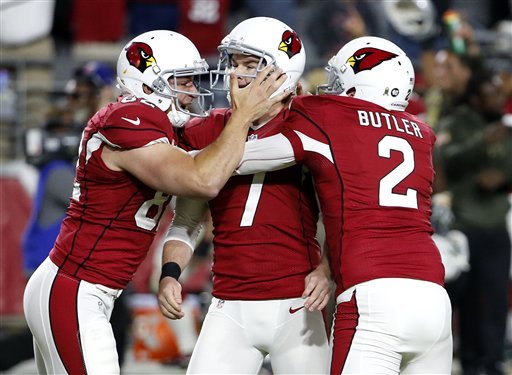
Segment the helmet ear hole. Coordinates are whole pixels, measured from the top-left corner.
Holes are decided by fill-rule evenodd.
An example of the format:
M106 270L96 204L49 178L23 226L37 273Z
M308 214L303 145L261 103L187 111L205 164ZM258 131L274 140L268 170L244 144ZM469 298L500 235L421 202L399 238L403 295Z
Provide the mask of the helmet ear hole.
M354 97L356 93L356 89L357 88L353 87L351 88L346 91L346 95L352 97Z
M155 91L149 87L149 86L144 83L142 84L144 93L148 95L152 94Z

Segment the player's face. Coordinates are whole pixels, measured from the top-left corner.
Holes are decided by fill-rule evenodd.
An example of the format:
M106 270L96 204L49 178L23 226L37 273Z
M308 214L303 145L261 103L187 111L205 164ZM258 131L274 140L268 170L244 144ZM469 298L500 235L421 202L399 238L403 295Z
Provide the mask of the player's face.
M244 87L248 85L253 79L252 77L247 77L248 75L255 76L257 72L258 65L260 60L258 57L250 55L238 54L232 54L230 61L230 65L233 70L237 76L238 82L239 87Z
M180 91L177 96L179 102L182 107L186 108L191 105L196 96L194 94L199 93L197 88L196 83L193 78L193 76L188 76L186 77L178 77L176 80L176 86L173 77L169 78L169 84L177 90L186 92L191 94L181 93Z

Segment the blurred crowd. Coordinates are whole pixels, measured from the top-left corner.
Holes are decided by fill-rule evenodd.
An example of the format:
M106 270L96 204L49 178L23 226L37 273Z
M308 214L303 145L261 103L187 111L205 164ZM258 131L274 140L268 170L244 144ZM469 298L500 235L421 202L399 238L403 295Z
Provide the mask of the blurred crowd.
M416 70L416 84L407 111L423 118L436 132L436 173L433 223L447 273L446 283L454 309L455 350L465 374L500 374L504 372L510 281L511 242L506 220L510 210L509 199L512 187L512 2L507 0L485 1L429 0L281 0L277 1L265 0L55 0L50 34L63 57L74 43L103 42L119 42L150 29L172 29L189 36L213 68L217 58L216 47L233 24L244 18L255 16L275 17L295 28L303 39L307 52L307 72L303 80L304 89L314 93L317 85L325 82L324 66L340 47L355 37L373 35L390 39L404 49L413 62ZM52 103L39 126L25 132L26 160L39 169L39 186L31 220L25 234L24 253L25 270L29 275L46 256L51 234L41 235L41 229L60 224L72 188L73 164L79 137L85 123L98 108L116 97L114 63L110 61L92 61L73 69L64 87L55 87ZM183 361L192 350L209 286L209 274L211 234L208 229L183 287L191 297L194 321L187 322L189 333L176 334L181 328L165 326L158 335L163 341L151 350L142 342L136 342L141 355L163 361ZM32 42L33 35L5 40L3 44L12 45ZM130 319L125 311L120 313L120 332L125 331ZM158 314L157 306L152 302L146 305ZM18 5L5 1L5 10ZM159 352L156 348L166 346L170 351ZM187 337L187 342L179 343L179 337ZM147 283L148 293L156 290ZM44 198L44 194L52 194L53 198ZM126 341L117 339L122 347Z

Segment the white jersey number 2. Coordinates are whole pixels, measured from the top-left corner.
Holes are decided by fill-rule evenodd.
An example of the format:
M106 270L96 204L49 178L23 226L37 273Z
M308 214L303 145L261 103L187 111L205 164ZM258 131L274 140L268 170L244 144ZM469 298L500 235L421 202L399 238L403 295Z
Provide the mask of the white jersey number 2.
M393 193L393 189L414 171L415 166L414 159L414 152L410 144L404 139L392 136L385 136L378 144L378 156L389 159L391 155L391 151L397 151L403 154L403 162L401 163L380 180L379 185L379 206L395 207L418 208L417 191L410 188L407 189L406 194L401 194Z

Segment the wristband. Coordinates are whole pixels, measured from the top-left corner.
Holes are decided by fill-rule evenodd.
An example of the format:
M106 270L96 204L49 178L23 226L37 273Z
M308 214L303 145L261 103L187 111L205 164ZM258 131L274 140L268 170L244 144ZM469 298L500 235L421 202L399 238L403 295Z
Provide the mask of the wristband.
M178 263L174 262L168 262L164 264L163 263L162 268L161 275L159 281L168 276L173 278L177 280L180 276L182 271Z

